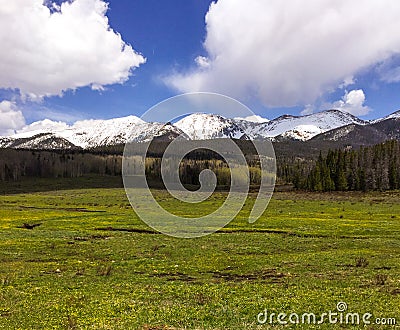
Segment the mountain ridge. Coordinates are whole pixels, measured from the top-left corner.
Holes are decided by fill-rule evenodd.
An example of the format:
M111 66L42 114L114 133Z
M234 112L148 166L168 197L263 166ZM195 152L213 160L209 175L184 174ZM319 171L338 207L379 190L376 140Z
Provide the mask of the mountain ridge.
M159 139L170 140L179 137L189 140L224 138L260 140L267 139L277 142L294 140L301 141L337 141L337 140L354 142L360 136L360 144L368 142L368 135L371 135L371 140L376 140L380 142L383 138L391 138L400 139L400 110L380 119L369 121L362 120L350 114L339 110L333 109L303 116L283 115L271 120L255 116L244 118L226 118L219 115L199 113L189 115L174 123L166 123L146 122L135 116L129 116L104 120L88 120L78 121L71 125L61 122L52 121L48 119L32 123L13 135L0 138L0 148L53 149L86 149L98 147L124 144L129 141L140 142L150 141L154 136Z

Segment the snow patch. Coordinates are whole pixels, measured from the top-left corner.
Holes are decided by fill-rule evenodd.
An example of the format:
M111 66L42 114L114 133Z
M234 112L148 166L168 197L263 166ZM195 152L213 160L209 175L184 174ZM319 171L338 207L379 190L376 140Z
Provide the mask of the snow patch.
M254 123L263 123L268 122L271 120L262 117L258 115L251 115L253 116L248 116L243 118L241 117L235 117L234 120L245 121L246 121Z
M239 139L243 137L245 133L232 119L228 119L218 115L196 113L188 116L178 121L175 125L177 127L187 134L191 139L196 140L200 140L218 138L232 138Z

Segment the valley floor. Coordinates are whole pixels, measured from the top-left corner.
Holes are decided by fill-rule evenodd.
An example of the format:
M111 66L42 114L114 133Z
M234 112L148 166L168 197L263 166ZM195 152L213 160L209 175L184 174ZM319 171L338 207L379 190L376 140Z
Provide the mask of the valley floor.
M275 319L273 324L258 324L257 316L266 310L270 313L313 313L317 315L337 311L337 303L347 303L347 313L372 313L370 329L385 329L396 327L373 325L377 318L400 320L400 192L374 193L328 193L324 194L285 192L276 193L263 217L251 226L246 222L254 196L250 196L248 203L236 219L220 232L199 239L178 239L154 233L134 215L122 188L89 188L25 193L16 190L0 195L0 329L256 329L283 328ZM196 209L179 204L161 191L153 192L162 204L178 213L195 215ZM364 325L329 324L326 319L323 325L299 325L295 328L335 329L346 328L358 329ZM225 195L217 192L197 210L211 210L221 204Z

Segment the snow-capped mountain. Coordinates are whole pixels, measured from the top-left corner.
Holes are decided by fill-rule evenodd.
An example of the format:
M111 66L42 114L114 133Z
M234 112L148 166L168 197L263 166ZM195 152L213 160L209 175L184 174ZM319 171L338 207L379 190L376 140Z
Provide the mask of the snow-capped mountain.
M400 110L390 115L378 120L375 120L363 125L355 124L346 125L329 131L315 137L311 140L320 141L324 141L345 142L351 145L364 145L377 144L389 140L400 140Z
M252 139L267 138L274 138L278 137L306 141L317 135L335 128L355 123L363 126L366 122L348 113L337 110L329 110L321 112L304 116L300 116L284 115L277 118L266 123L257 124L245 129L246 134Z
M11 146L13 142L15 140L9 137L0 137L0 148L4 148L11 147Z
M234 120L237 121L243 121L253 123L263 123L268 122L271 120L262 117L258 115L251 115L253 116L241 117L235 117Z
M69 141L52 133L42 133L32 136L24 138L0 138L0 148L28 149L47 149L56 150L73 149L77 149L77 146L73 144Z
M83 148L123 144L129 141L148 141L157 136L163 135L167 135L172 138L182 134L187 138L181 130L171 124L155 123L147 123L135 116L129 116L127 117L118 118L107 120L90 120L78 121L70 126L64 123L45 120L30 124L13 136L0 139L0 147L27 148L38 148L41 144L44 149L58 149L78 147ZM40 143L41 139L46 138L46 143Z
M174 124L168 123L148 123L135 116L131 116L106 120L89 120L77 121L72 126L65 123L48 120L39 121L26 126L14 135L0 138L0 148L57 149L89 148L123 144L129 141L141 142L150 141L154 138L161 140L171 140L179 137L190 140L222 138L247 139L270 139L278 142L284 140L295 140L306 141L317 138L322 141L336 141L353 140L363 132L365 139L373 133L377 141L386 137L400 139L400 110L384 118L373 121L364 121L350 114L336 110L329 110L323 112L302 116L285 115L269 121L259 117L228 119L219 115L196 113L183 118Z
M287 131L282 134L279 135L279 137L287 139L298 140L304 140L302 141L308 140L313 137L323 132L323 130L318 126L314 125L310 124L312 125L299 125L297 126L293 129Z
M219 115L196 113L183 118L174 124L177 127L187 134L192 140L199 140L219 138L224 138L247 139L247 137L243 129L232 119L228 119Z
M132 133L137 133L137 128L146 123L136 116L127 116L129 117L118 118L107 120L88 120L78 121L70 126L64 123L47 120L32 123L13 136L14 139L19 139L46 133L52 133L54 136L66 139L74 145L84 148L93 147L103 145L115 145L120 143L124 143L131 137Z
M382 118L376 119L377 120L372 120L371 123L376 123L390 119L400 119L400 110L397 111L389 115Z
M172 140L178 137L185 139L190 140L189 136L184 132L175 126L170 123L162 124L164 123L144 123L136 127L136 130L132 130L131 134L130 134L129 138L122 143L131 142L146 142L150 141L154 138L161 140Z

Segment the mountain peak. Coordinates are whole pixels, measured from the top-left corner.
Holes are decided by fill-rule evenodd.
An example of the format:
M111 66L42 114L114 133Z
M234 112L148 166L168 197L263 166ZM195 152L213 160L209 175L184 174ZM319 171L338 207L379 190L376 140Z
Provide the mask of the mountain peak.
M258 115L251 115L253 116L241 117L235 117L234 120L241 121L245 121L253 123L265 123L270 121L271 120L262 117Z
M395 119L400 118L400 110L398 110L389 115L383 118L384 119Z
M346 111L344 111L336 109L330 109L321 112L319 113L324 113L331 114L344 117L352 118L362 122L364 121L354 115Z
M175 123L176 128L177 127L187 134L190 138L194 140L198 140L218 138L234 138L239 139L244 137L245 133L242 128L237 125L233 119L229 119L225 118L220 115L212 114L196 113L187 116Z
M382 119L368 122L360 119L349 113L335 109L331 109L303 116L283 115L270 121L258 116L230 119L217 114L196 113L188 115L175 123L148 123L135 116L130 116L105 120L93 119L78 121L71 125L47 119L27 125L12 136L0 138L0 147L7 147L16 148L20 147L36 149L45 148L88 148L122 144L132 141L142 142L154 139L161 140L172 140L178 138L198 140L221 138L248 139L273 139L277 141L288 139L305 141L311 139L315 136L339 128L344 128L336 133L339 140L349 133L350 125L354 125L361 132L363 126L370 126L383 131L387 136L397 138L399 129L398 122L400 115L400 110Z
M282 115L274 119L274 121L279 120L283 120L287 119L298 118L298 116L296 116L288 114L283 114L285 115Z

